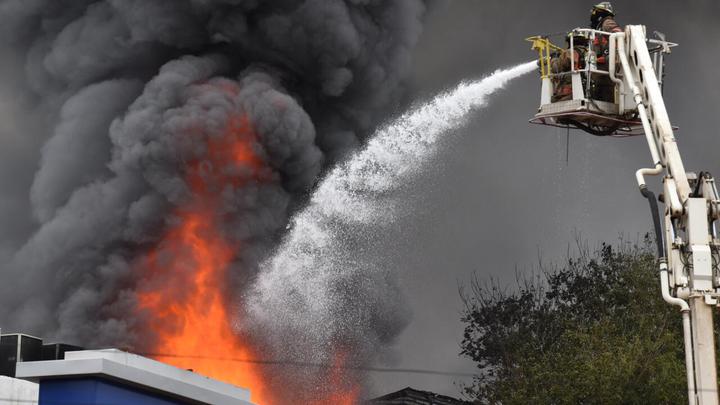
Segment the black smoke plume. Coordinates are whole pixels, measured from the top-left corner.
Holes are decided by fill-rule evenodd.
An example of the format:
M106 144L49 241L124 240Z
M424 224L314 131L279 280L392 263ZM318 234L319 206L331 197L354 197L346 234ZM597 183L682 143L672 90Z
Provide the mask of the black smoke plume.
M410 52L420 33L425 4L423 0L4 0L0 5L0 55L8 61L0 94L16 96L18 114L11 129L27 132L28 150L42 145L38 152L27 153L36 172L23 197L2 197L20 212L18 201L29 200L33 224L3 236L1 253L3 281L0 285L0 326L90 346L144 347L153 338L137 328L135 291L144 278L135 271L137 258L153 246L176 219L172 212L193 199L186 180L187 161L201 160L206 152L205 141L216 134L230 115L239 112L249 116L258 136L253 148L264 158L267 181L251 182L223 191L221 209L227 238L244 243L232 267L229 285L241 291L286 228L289 215L300 205L324 168L355 148L400 98L403 80L411 65ZM227 85L239 90L230 94L221 90Z

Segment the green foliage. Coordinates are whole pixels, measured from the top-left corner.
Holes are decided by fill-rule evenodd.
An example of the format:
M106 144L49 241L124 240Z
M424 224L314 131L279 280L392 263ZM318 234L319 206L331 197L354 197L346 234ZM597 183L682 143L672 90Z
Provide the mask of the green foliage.
M466 327L461 347L462 354L476 361L479 371L472 385L465 387L465 394L480 404L674 404L687 402L681 316L677 308L666 304L660 297L657 263L646 237L646 244L618 249L605 244L594 253L582 248L578 258L571 259L561 268L543 272L537 279L518 282L518 288L511 292L501 289L495 284L486 285L475 279L471 285L471 292L463 295L466 305L463 317Z

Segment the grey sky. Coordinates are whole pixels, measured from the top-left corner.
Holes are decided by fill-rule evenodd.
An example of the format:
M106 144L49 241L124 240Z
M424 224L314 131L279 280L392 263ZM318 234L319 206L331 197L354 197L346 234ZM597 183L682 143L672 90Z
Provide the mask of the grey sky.
M399 251L393 251L415 316L397 344L401 367L473 372L473 364L457 357L463 329L458 317L462 306L457 291L458 284L468 281L474 271L511 285L516 269L522 273L533 269L541 254L545 262L560 261L579 233L591 246L602 241L617 242L620 235L633 240L651 229L645 200L638 193L633 174L636 169L651 162L644 137L625 139L598 138L579 132L571 132L569 164L565 164L565 131L527 124L539 101L539 78L527 76L509 85L461 131L447 135L452 140L427 172L427 176L414 184L406 198L408 215L387 240L401 240ZM429 96L464 79L480 77L500 67L513 65L536 57L523 39L531 35L558 32L588 24L591 2L576 1L456 0L445 3L428 16L423 35L416 49L410 99ZM720 172L717 156L720 141L716 128L720 104L720 87L716 81L720 51L720 3L710 0L684 2L680 1L613 1L619 24L645 24L651 33L654 29L665 33L669 40L681 44L668 59L666 101L673 124L681 128L676 134L687 170ZM375 377L377 394L409 386L457 396L456 378L409 375L379 375Z

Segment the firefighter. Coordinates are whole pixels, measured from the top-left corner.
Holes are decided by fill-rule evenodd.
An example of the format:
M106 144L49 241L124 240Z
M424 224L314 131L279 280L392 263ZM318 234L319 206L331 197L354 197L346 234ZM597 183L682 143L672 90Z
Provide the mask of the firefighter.
M615 14L612 6L610 2L602 2L595 5L591 10L590 20L592 29L610 33L622 32L622 29L615 20ZM614 84L608 75L593 75L591 86L592 92L591 97L602 101L614 102ZM607 71L609 67L608 63L609 59L609 39L607 35L596 35L593 41L593 49L596 55L596 64L598 70Z
M611 3L607 2L602 2L592 7L591 14L591 28L600 31L612 33L622 32L621 28L614 19L615 15ZM607 67L608 59L608 35L596 35L593 41L593 48L597 54L597 63L600 68Z
M588 39L584 34L575 32L570 32L566 38L568 49L563 50L557 55L551 59L550 68L551 73L555 74L568 73L554 78L554 92L551 101L553 102L570 100L573 98L571 68L572 67L571 60L572 58L575 70L579 70L585 68L585 60L588 49ZM572 49L570 49L570 38L572 38Z
M622 31L621 27L616 22L614 18L615 14L612 6L610 2L602 2L593 6L591 10L591 17L590 15L591 24L590 28L601 31L613 33Z

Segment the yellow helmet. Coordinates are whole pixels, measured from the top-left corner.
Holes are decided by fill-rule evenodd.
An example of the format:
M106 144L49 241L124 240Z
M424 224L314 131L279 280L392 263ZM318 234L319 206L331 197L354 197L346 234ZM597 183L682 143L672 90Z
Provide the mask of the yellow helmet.
M592 10L591 8L591 13L595 14L595 13L599 11L604 12L613 16L615 15L612 5L610 2L602 2L593 6Z

